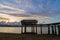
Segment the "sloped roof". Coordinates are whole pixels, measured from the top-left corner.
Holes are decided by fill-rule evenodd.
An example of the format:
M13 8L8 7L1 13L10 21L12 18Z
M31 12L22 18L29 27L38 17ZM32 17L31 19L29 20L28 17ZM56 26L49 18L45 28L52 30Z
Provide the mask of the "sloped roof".
M21 23L24 24L35 24L39 21L35 20L22 20Z

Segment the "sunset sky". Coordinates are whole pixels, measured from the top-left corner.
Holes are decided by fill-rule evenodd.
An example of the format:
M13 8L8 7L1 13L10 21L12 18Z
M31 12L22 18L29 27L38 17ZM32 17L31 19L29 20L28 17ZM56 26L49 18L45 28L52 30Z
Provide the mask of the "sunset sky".
M41 23L49 23L56 22L60 22L60 0L0 0L0 17L4 17L10 19L10 22L21 21L19 20L26 19L33 19L33 18L38 20L40 24Z
M0 0L0 21L2 17L2 19L5 18L9 19L9 22L13 22L17 21L18 22L24 19L35 19L39 21L37 22L42 24L43 23L49 23L60 22L60 0ZM12 27L2 27L4 28L0 27L0 32L6 32L13 33L17 33L21 32L20 29L22 28ZM46 32L48 29L47 28L43 28L44 31L42 32ZM28 31L30 30L29 28ZM39 32L40 32L40 31L39 30Z

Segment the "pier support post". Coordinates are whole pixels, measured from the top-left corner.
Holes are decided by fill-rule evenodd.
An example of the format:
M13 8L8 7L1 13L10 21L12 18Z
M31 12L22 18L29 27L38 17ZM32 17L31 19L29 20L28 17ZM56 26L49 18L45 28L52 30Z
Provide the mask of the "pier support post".
M48 34L50 34L50 25L48 25Z
M58 30L60 36L60 25L58 25Z
M24 33L26 33L26 27L25 25Z
M52 33L54 36L54 26L52 24L51 28L52 26Z
M41 26L41 35L42 33L42 24Z
M23 33L23 25L21 28L21 33Z
M55 27L55 36L57 34L56 29L56 24Z
M36 34L37 32L37 24L36 26Z

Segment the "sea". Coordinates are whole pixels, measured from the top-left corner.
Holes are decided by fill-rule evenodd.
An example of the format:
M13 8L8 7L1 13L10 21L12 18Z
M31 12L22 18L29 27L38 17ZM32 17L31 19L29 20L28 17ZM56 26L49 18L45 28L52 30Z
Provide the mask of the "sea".
M20 34L21 32L21 27L0 27L0 32L3 33L15 33ZM47 26L43 26L42 29L42 34L48 34L48 27ZM37 27L37 34L41 34L41 27ZM32 32L31 27L27 27L26 30L26 32L31 32L31 30ZM56 27L56 31L57 35L59 34L58 31L58 27ZM52 34L52 30L50 26L50 34ZM36 32L36 27L34 27L34 31ZM23 28L23 33L24 31L24 26ZM54 30L55 32L55 29Z

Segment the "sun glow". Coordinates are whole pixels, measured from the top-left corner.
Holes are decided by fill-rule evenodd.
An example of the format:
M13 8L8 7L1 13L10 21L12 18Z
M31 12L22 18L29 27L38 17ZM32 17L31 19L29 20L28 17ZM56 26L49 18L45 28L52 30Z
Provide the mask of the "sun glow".
M8 14L0 13L0 21L9 22L14 22L18 19L17 18Z

